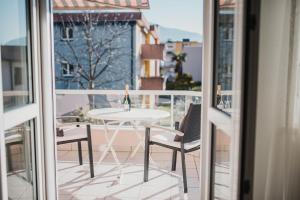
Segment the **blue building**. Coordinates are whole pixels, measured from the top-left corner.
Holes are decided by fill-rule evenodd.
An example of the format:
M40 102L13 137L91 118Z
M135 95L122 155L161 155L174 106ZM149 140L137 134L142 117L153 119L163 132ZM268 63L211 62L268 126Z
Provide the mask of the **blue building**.
M159 70L158 60L148 59L142 56L142 46L145 44L154 44L159 42L156 27L149 24L141 12L90 12L65 12L59 11L54 14L54 32L56 89L124 89L124 85L128 84L131 89L140 89L140 78L149 76L149 74L153 76L159 76L159 74L154 74Z

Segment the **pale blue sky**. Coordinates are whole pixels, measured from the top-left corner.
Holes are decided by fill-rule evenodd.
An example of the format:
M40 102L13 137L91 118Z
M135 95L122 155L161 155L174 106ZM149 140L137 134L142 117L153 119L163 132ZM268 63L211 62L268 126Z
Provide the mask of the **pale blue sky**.
M9 43L13 41L15 42L14 45L19 44L17 45L21 45L20 42L25 41L24 39L26 36L26 16L25 1L13 0L0 0L0 11L1 15L0 22L0 45Z
M203 4L203 0L149 0L150 4L150 9L143 11L146 17L149 22L156 23L162 26L173 28L181 29L187 31L198 33L202 35ZM25 21L24 2L26 1L10 0L1 0L0 6L0 10L4 17L0 18L0 32L1 30L0 44L4 44L12 40L17 40L26 36L25 29L26 25Z
M163 26L180 29L193 32L198 33L202 35L203 31L203 27L202 23L203 17L203 0L149 0L150 4L150 10L144 10L143 12L149 22L156 23Z

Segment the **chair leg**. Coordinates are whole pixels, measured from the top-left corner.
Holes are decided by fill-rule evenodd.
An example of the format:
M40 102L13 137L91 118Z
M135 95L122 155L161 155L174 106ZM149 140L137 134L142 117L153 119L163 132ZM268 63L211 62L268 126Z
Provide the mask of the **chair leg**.
M89 157L90 173L92 179L94 176L94 170L93 155L92 143L91 134L91 128L89 124L87 125L87 129L88 149Z
M150 143L150 128L146 128L145 139L145 144L144 161L144 182L148 182L149 170L149 155L150 151L149 153L150 146L149 141Z
M81 141L79 141L77 142L78 146L78 150L79 164L82 165L83 163L82 154L82 150Z
M11 150L10 145L6 145L6 150L7 164L7 171L9 172L13 170L12 161Z
M176 171L177 156L177 150L173 150L172 163L172 169L170 170L175 171Z
M187 183L186 169L185 156L184 148L182 146L181 149L181 153L182 167L183 181L184 189L184 193L187 193L188 192Z

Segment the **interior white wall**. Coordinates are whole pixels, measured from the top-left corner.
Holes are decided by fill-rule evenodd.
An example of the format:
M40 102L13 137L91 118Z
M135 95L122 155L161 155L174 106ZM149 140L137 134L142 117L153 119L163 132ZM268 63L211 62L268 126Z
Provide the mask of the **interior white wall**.
M295 199L299 193L299 189L295 189L296 182L290 178L295 175L299 180L299 168L295 170L294 166L300 163L290 162L300 158L295 152L300 150L299 139L299 134L291 134L289 123L291 120L288 108L292 97L289 91L290 87L290 57L292 50L290 45L292 37L291 32L293 28L291 13L293 6L292 4L293 0L262 0L261 5L259 56L258 86L257 109L256 134L254 181L254 188L253 199Z

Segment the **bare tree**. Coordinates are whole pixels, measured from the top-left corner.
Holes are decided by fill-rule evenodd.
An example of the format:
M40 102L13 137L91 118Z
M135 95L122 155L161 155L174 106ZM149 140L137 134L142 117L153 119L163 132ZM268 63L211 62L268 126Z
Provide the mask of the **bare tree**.
M124 65L124 57L131 58L132 50L128 44L130 38L130 20L134 16L114 13L91 13L69 14L63 13L65 14L56 14L56 21L59 21L61 29L56 29L56 35L67 34L73 38L58 40L55 41L55 52L56 62L59 63L65 62L73 66L74 66L72 77L56 76L56 81L67 81L70 83L77 83L81 89L90 89L103 88L109 84L116 83L123 80L125 76L130 76L130 72L127 68L122 71L122 68L115 69L115 66L120 66ZM94 107L94 99L93 95L89 95L89 99L90 107ZM63 33L60 31L66 31L70 31L67 33Z

